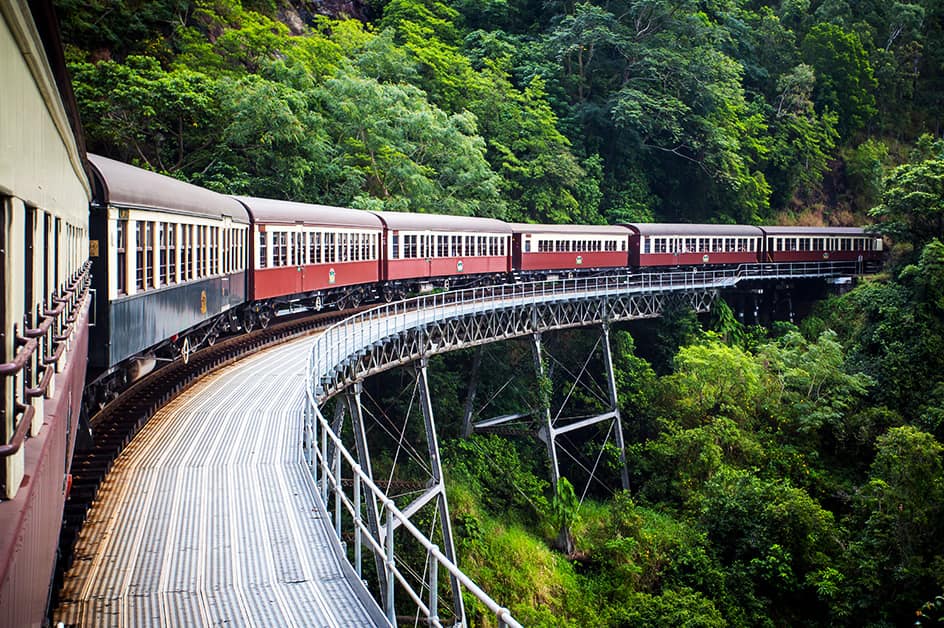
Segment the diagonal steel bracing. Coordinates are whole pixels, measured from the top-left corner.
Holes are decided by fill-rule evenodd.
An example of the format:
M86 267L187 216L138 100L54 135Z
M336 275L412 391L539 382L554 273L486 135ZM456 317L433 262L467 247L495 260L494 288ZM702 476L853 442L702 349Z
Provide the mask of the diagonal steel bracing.
M390 622L395 623L394 590L398 581L431 625L438 625L438 569L431 562L448 570L459 624L466 625L459 583L491 611L501 626L519 626L509 614L456 567L456 563L426 375L426 359L431 355L518 337L531 336L535 343L534 361L540 378L544 378L540 351L540 334L553 330L602 324L610 410L595 417L556 427L547 408L544 413L544 427L556 483L558 473L554 437L603 421L612 421L623 467L622 485L629 486L608 334L609 322L659 317L670 299L681 299L697 312L707 312L719 291L744 281L847 276L858 274L841 263L808 263L788 265L754 264L728 270L696 272L668 271L495 286L439 294L386 305L354 315L329 329L316 340L309 359L309 382L303 439L304 454L326 505L329 488L333 490L336 530L340 538L342 505L352 514L355 533L355 553L360 571L361 529L369 531L368 548L374 553L383 602ZM360 401L360 383L368 376L422 359L418 372L433 478L425 493L402 512L373 480ZM407 581L397 565L393 546L395 526L405 528L427 552L431 564L426 601ZM347 396L358 456L357 463L343 447L336 431L343 425L343 415L336 415L333 427L320 412L322 403L353 386L355 391ZM436 500L446 548L444 553L410 522L410 516ZM354 498L349 500L343 492L342 461L354 476ZM467 410L463 430L471 430L471 413ZM360 521L364 505L367 511L367 527ZM470 391L467 408L474 402L474 386ZM385 530L381 531L381 505L385 516Z

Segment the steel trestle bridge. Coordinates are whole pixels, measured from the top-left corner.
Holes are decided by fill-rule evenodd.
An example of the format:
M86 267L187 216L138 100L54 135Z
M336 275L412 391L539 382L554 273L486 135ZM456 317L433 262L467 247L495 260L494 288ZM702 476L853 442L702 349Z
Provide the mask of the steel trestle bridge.
M373 557L381 603L390 625L397 625L395 598L398 584L427 624L439 627L439 571L444 570L448 579L456 625L466 625L461 588L472 594L504 626L520 626L510 613L467 577L457 565L426 370L429 356L523 336L533 337L536 370L543 376L540 356L542 332L600 324L603 328L604 362L609 378L610 411L565 427L556 427L546 407L541 437L547 444L553 483L558 481L555 435L601 421L614 421L621 458L624 449L607 328L612 322L659 317L670 300L681 300L697 312L707 312L721 291L748 282L842 278L862 274L862 264L824 262L790 264L751 264L723 270L638 273L500 285L434 294L380 306L357 314L333 326L316 339L310 351L304 417L304 455L327 517L333 517L338 553L347 553L345 542L353 539L353 566L360 579L365 547ZM371 469L361 397L363 380L371 375L413 363L428 445L430 477L422 494L402 510L376 483ZM395 554L395 530L402 529L427 553L422 577ZM443 547L435 544L409 519L427 505L436 505ZM349 452L339 436L345 415L351 417L356 455ZM332 418L325 418L323 405L339 395ZM627 487L624 457L623 484Z

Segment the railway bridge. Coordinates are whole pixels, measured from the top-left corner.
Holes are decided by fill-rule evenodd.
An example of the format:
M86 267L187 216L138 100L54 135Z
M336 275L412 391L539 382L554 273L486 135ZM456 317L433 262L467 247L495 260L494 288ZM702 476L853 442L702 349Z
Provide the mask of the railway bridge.
M496 592L484 592L462 571L453 540L427 374L427 359L440 353L526 336L533 342L536 371L541 372L541 334L565 328L601 326L611 407L600 415L562 424L544 407L541 438L546 443L553 481L557 480L556 438L570 431L607 421L622 451L622 434L607 331L612 322L659 317L670 300L681 300L697 311L706 312L723 291L760 283L805 280L840 280L858 274L854 264L817 263L791 265L750 265L724 271L639 274L515 284L440 293L375 307L339 322L316 337L253 356L208 377L157 414L118 459L80 536L76 564L67 575L54 619L68 625L132 625L233 623L239 625L396 625L407 620L436 625L467 624L463 599L476 599L477 612L491 614L501 626L519 626ZM380 488L386 483L373 475L362 398L362 381L378 372L412 364L426 438L428 480L409 502Z

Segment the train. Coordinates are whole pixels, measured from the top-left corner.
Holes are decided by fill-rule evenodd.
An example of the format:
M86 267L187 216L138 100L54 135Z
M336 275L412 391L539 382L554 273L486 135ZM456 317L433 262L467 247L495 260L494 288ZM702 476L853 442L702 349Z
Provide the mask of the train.
M801 227L701 224L631 223L616 225L578 225L511 223L491 218L364 210L262 198L229 196L97 155L88 154L93 177L90 216L90 254L95 302L89 364L93 384L87 388L88 403L101 405L162 361L183 358L222 335L267 326L280 312L332 308L343 310L371 302L388 302L411 294L497 283L556 279L562 277L655 271L661 268L717 269L757 263L856 262L868 271L882 262L883 239L854 227Z
M165 361L183 359L223 334L250 331L288 310L350 309L371 302L388 302L415 293L505 282L550 280L581 275L656 272L661 268L728 268L751 263L859 262L864 272L882 263L882 240L859 229L676 224L554 225L511 223L488 218L370 211L269 199L228 196L86 152L51 1L4 0L0 18L0 49L5 83L16 97L0 110L0 262L3 305L0 309L0 375L5 398L0 410L0 626L41 626L47 610L64 505L71 487L71 460L81 423L129 384Z

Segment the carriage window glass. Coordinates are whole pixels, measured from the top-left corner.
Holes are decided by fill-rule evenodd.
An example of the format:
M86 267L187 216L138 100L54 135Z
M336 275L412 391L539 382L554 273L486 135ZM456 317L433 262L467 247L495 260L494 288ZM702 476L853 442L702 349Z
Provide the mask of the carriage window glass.
M157 221L156 226L158 241L158 266L156 275L160 282L164 284L168 283L169 276L168 267L167 244L167 232L168 224Z
M136 258L135 281L137 290L140 291L144 289L145 266L144 242L145 238L145 222L140 220L137 224L136 253Z
M180 267L181 281L188 281L187 270L187 261L189 257L188 246L188 225L185 224L181 225L180 236L180 241L181 245L180 250Z
M119 220L115 222L116 228L116 252L117 256L116 265L116 270L117 290L118 294L126 294L127 290L126 283L126 258L127 222Z
M269 232L259 232L259 253L258 268L267 268L267 258L268 240Z
M208 274L213 275L219 274L220 250L220 227L210 227L210 240L211 260L210 269Z

